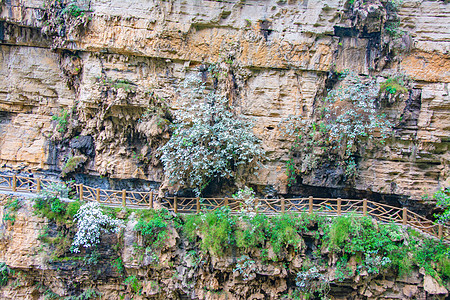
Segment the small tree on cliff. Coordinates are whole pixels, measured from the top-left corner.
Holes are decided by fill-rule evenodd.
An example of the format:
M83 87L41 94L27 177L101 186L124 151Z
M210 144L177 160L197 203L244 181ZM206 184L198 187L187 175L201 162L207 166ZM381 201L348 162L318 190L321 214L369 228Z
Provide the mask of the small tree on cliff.
M161 157L164 167L164 171L171 184L179 184L194 189L198 196L213 178L229 178L248 174L256 166L256 162L262 154L259 141L252 132L252 123L231 111L227 103L227 99L212 92L207 92L204 83L196 76L188 76L183 82L182 87L190 92L182 96L183 107L175 113L174 131L169 141L159 149L162 153Z

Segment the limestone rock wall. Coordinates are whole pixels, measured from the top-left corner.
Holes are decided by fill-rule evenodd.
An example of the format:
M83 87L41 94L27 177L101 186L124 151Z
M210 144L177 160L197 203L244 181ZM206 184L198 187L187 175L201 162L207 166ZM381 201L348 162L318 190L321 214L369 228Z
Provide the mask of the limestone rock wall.
M296 192L288 189L285 167L292 141L283 139L278 127L279 122L290 115L312 118L317 102L324 96L328 80L333 73L349 69L358 73L385 77L398 72L410 77L416 98L406 111L405 122L395 130L396 134L384 147L366 150L361 159L353 188L364 191L409 196L418 200L422 194L449 184L449 136L450 28L450 5L446 1L407 0L399 7L400 29L407 33L392 41L380 32L388 16L387 1L356 1L354 7L344 0L328 1L122 1L78 0L76 6L85 11L82 19L67 18L56 25L45 16L57 16L58 10L44 1L17 0L3 2L0 18L0 37L2 41L0 59L0 95L1 115L0 160L4 168L16 169L23 167L38 170L60 170L71 155L84 155L83 151L71 147L71 141L78 136L93 137L94 156L83 166L85 173L120 178L139 178L159 182L165 180L154 150L170 136L165 122L169 117L165 112L154 119L140 120L148 107L163 101L169 112L179 107L178 84L187 74L203 70L203 75L210 81L213 74L207 71L208 64L217 64L221 69L220 87L241 113L254 119L254 131L262 140L268 158L252 183L259 186L273 186L280 193ZM349 188L344 183L334 184L320 171L302 178L302 184L322 187ZM67 128L61 131L52 116L61 115L61 110L70 111Z
M325 274L331 284L325 295L330 299L444 299L448 294L448 287L441 284L422 269L415 268L408 276L398 276L392 272L384 272L380 274L369 274L365 271L356 272L358 264L354 256L348 263L353 275L347 276L345 280L337 280L337 270L335 266L338 256L326 253L312 230L302 236L301 243L298 252L291 249L275 255L272 248L267 249L265 262L260 249L247 249L247 253L255 260L244 268L244 273L236 268L242 254L228 249L222 257L212 256L200 250L196 242L191 242L170 224L168 237L161 249L147 251L142 245L142 238L133 229L138 221L131 215L122 235L104 235L94 255L88 250L78 254L67 251L55 257L55 246L45 242L45 238L54 238L62 234L61 227L45 218L37 217L32 210L33 202L20 200L21 206L15 213L15 222L3 221L7 197L1 197L0 214L0 262L4 262L15 273L10 273L7 285L0 288L0 299L73 299L88 290L100 292L102 296L97 299L292 299L291 295L296 288L296 273L309 264L311 257L318 255L324 258L320 268L320 273ZM125 279L133 276L138 279L139 287L135 292ZM270 260L280 254L280 260ZM155 255L159 258L155 262Z

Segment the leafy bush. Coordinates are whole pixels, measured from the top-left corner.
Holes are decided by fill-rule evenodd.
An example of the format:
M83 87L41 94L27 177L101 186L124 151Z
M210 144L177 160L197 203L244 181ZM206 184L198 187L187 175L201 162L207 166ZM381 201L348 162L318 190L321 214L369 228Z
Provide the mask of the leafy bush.
M168 225L168 221L174 219L169 214L168 209L162 209L160 210L149 210L145 212L141 212L140 218L134 228L134 230L141 234L144 239L144 246L150 247L154 250L163 246L168 237L168 233L167 229Z
M60 198L67 198L69 193L68 187L63 183L52 183L42 189L42 191L34 197L34 205L35 213L42 217L46 217L50 220L58 222L63 223L72 218L70 215L66 215L67 203L61 201Z
M332 163L336 162L336 168L342 168L348 180L353 180L357 169L357 162L355 158L359 156L363 145L366 145L370 141L382 143L391 135L393 124L377 107L378 97L380 88L375 79L368 77L361 77L352 72L344 72L339 77L339 81L336 87L328 92L327 96L317 109L317 114L313 120L292 116L282 121L279 126L282 132L289 138L294 140L291 150L293 158L287 161L287 170L290 185L294 182L297 175L306 174L317 168L320 162L327 159Z
M244 255L237 259L237 261L236 265L232 272L238 272L242 276L244 281L250 280L251 279L251 275L255 270L256 265L255 261L250 258L249 256L245 255Z
M138 280L136 276L133 275L126 278L124 282L135 294L141 294L142 287L142 283Z
M17 198L13 200L12 198L9 198L6 203L4 212L3 221L11 221L11 224L14 225L16 217L16 213L22 206L22 205L19 199Z
M97 202L90 202L81 206L74 218L77 222L77 229L71 250L76 253L80 252L79 247L89 248L97 245L100 241L101 235L107 233L117 233L124 225L123 221L112 218L109 216L104 214L100 206Z
M305 271L301 271L297 273L296 281L296 285L299 290L302 293L306 295L311 295L315 293L320 293L321 298L327 294L330 288L328 279L324 275L320 273L316 266L312 266L312 267Z
M198 233L202 237L200 244L202 250L209 251L211 255L222 256L225 250L235 243L234 230L237 218L230 214L230 211L228 207L224 207L217 210L199 215L187 215L184 228L186 236L192 240L194 240Z
M409 91L408 90L405 86L405 82L404 81L403 76L396 76L392 77L389 77L386 81L381 84L380 85L380 92L386 92L393 95L398 94L405 94Z
M4 286L7 285L8 279L11 272L10 268L4 262L0 262L0 286Z
M62 170L61 175L63 177L70 173L75 171L80 165L84 163L87 159L84 155L80 155L78 156L73 156L68 159L64 166Z
M270 241L274 251L276 254L280 253L282 249L292 245L296 249L298 249L298 246L301 241L298 224L300 217L294 215L288 214L283 214L272 217L270 221L269 230Z
M268 217L262 214L258 214L253 217L249 216L242 217L242 224L237 228L235 233L236 237L236 245L241 248L245 248L249 249L254 248L258 248L264 245L266 238L266 231L268 227Z
M67 129L68 123L69 111L62 109L60 113L57 115L53 115L52 118L53 121L57 121L57 131L61 133L64 133Z
M442 224L448 222L450 219L450 187L449 187L441 189L433 194L433 197L436 201L436 206L442 209L444 211L440 214L437 214L436 217L438 218L438 222Z
M181 110L176 112L176 119L173 126L174 131L169 141L159 149L164 167L164 171L171 184L185 185L194 189L198 196L213 178L231 178L239 174L249 174L248 170L256 168L256 161L263 153L259 145L259 140L253 135L251 123L245 120L231 112L226 99L212 92L208 93L200 78L194 77L187 77L183 84L183 88L192 90L189 95L183 95L184 102ZM243 172L244 168L248 172Z

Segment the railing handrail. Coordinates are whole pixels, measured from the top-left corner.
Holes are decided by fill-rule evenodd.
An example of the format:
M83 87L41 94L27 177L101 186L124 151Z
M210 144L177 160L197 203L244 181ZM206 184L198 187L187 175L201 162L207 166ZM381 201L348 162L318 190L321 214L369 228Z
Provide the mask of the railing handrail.
M436 223L406 208L401 208L364 199L326 198L315 198L311 196L302 198L263 199L255 198L256 210L265 214L314 212L327 215L339 215L347 213L356 213L375 218L382 221L394 222L405 226L409 226L438 238L450 241L450 226ZM80 184L75 184L78 198L83 201L95 201L107 205L119 205L125 207L136 207L154 208L155 201L159 201L160 205L176 213L181 212L189 213L193 212L198 213L202 210L215 210L221 207L228 206L236 212L241 210L246 205L244 200L227 197L220 198L181 197L175 196L159 198L154 190L148 192L104 189L96 188ZM0 174L0 189L5 189L17 191L40 192L42 188L52 182L57 183L61 181L46 179L33 175L33 177ZM350 205L350 210L341 211ZM246 209L255 210L255 207L246 207Z

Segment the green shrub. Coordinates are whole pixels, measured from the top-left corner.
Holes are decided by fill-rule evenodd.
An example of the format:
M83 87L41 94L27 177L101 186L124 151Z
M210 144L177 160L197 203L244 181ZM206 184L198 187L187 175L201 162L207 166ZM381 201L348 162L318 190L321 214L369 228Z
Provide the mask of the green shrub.
M292 245L296 250L301 241L301 237L299 235L298 226L298 222L300 218L294 215L288 214L283 214L272 217L271 220L269 230L271 244L275 253L279 253L282 249Z
M264 245L266 238L265 232L268 227L268 217L262 214L258 214L253 217L243 217L243 225L237 228L235 233L236 237L236 243L237 247L250 249L253 248L259 248Z
M135 225L134 230L142 235L144 239L144 246L150 247L154 250L163 247L168 237L168 231L169 221L172 220L176 223L180 222L177 219L172 217L167 209L162 209L160 210L152 210L144 211L140 212L140 217L137 224Z
M408 90L405 86L405 82L404 81L403 76L399 75L398 76L390 77L380 84L380 92L388 92L388 93L393 95L400 94L405 94L409 91Z
M450 220L450 187L446 187L441 189L433 194L433 199L436 200L436 206L444 211L440 214L435 215L438 219L439 222L443 224Z
M133 275L126 278L124 282L135 294L141 294L142 287L142 283L138 280L136 276Z
M200 244L202 250L207 251L212 255L221 256L224 254L224 250L235 244L235 238L234 233L236 221L236 217L230 214L230 209L227 207L223 207L219 209L200 215L190 215L186 216L186 222L184 226L184 230L187 237L193 240L198 232L202 237Z
M62 170L61 175L63 177L70 173L75 171L80 165L84 163L87 159L85 156L81 155L79 156L74 156L69 158L64 166Z
M73 218L75 216L82 204L78 199L77 200L72 202L68 203L66 211L66 215L69 217Z
M11 272L10 268L4 262L0 262L0 286L3 286L7 285L8 279L9 279L9 275Z
M75 202L76 203L70 205L71 209L70 213L67 213L68 204L59 199L63 197L68 197L68 189L66 185L62 183L53 183L43 189L39 194L34 197L34 205L35 213L41 217L45 217L52 221L59 223L66 223L73 220L73 216L72 214L75 209L79 208L79 203Z
M13 200L12 198L9 198L6 203L4 212L3 221L8 222L6 221L11 221L11 224L14 225L16 218L16 213L22 206L22 205L19 199L17 198Z
M64 133L67 129L68 123L69 111L62 109L60 113L57 115L53 115L52 118L53 121L57 121L57 131L61 133Z

